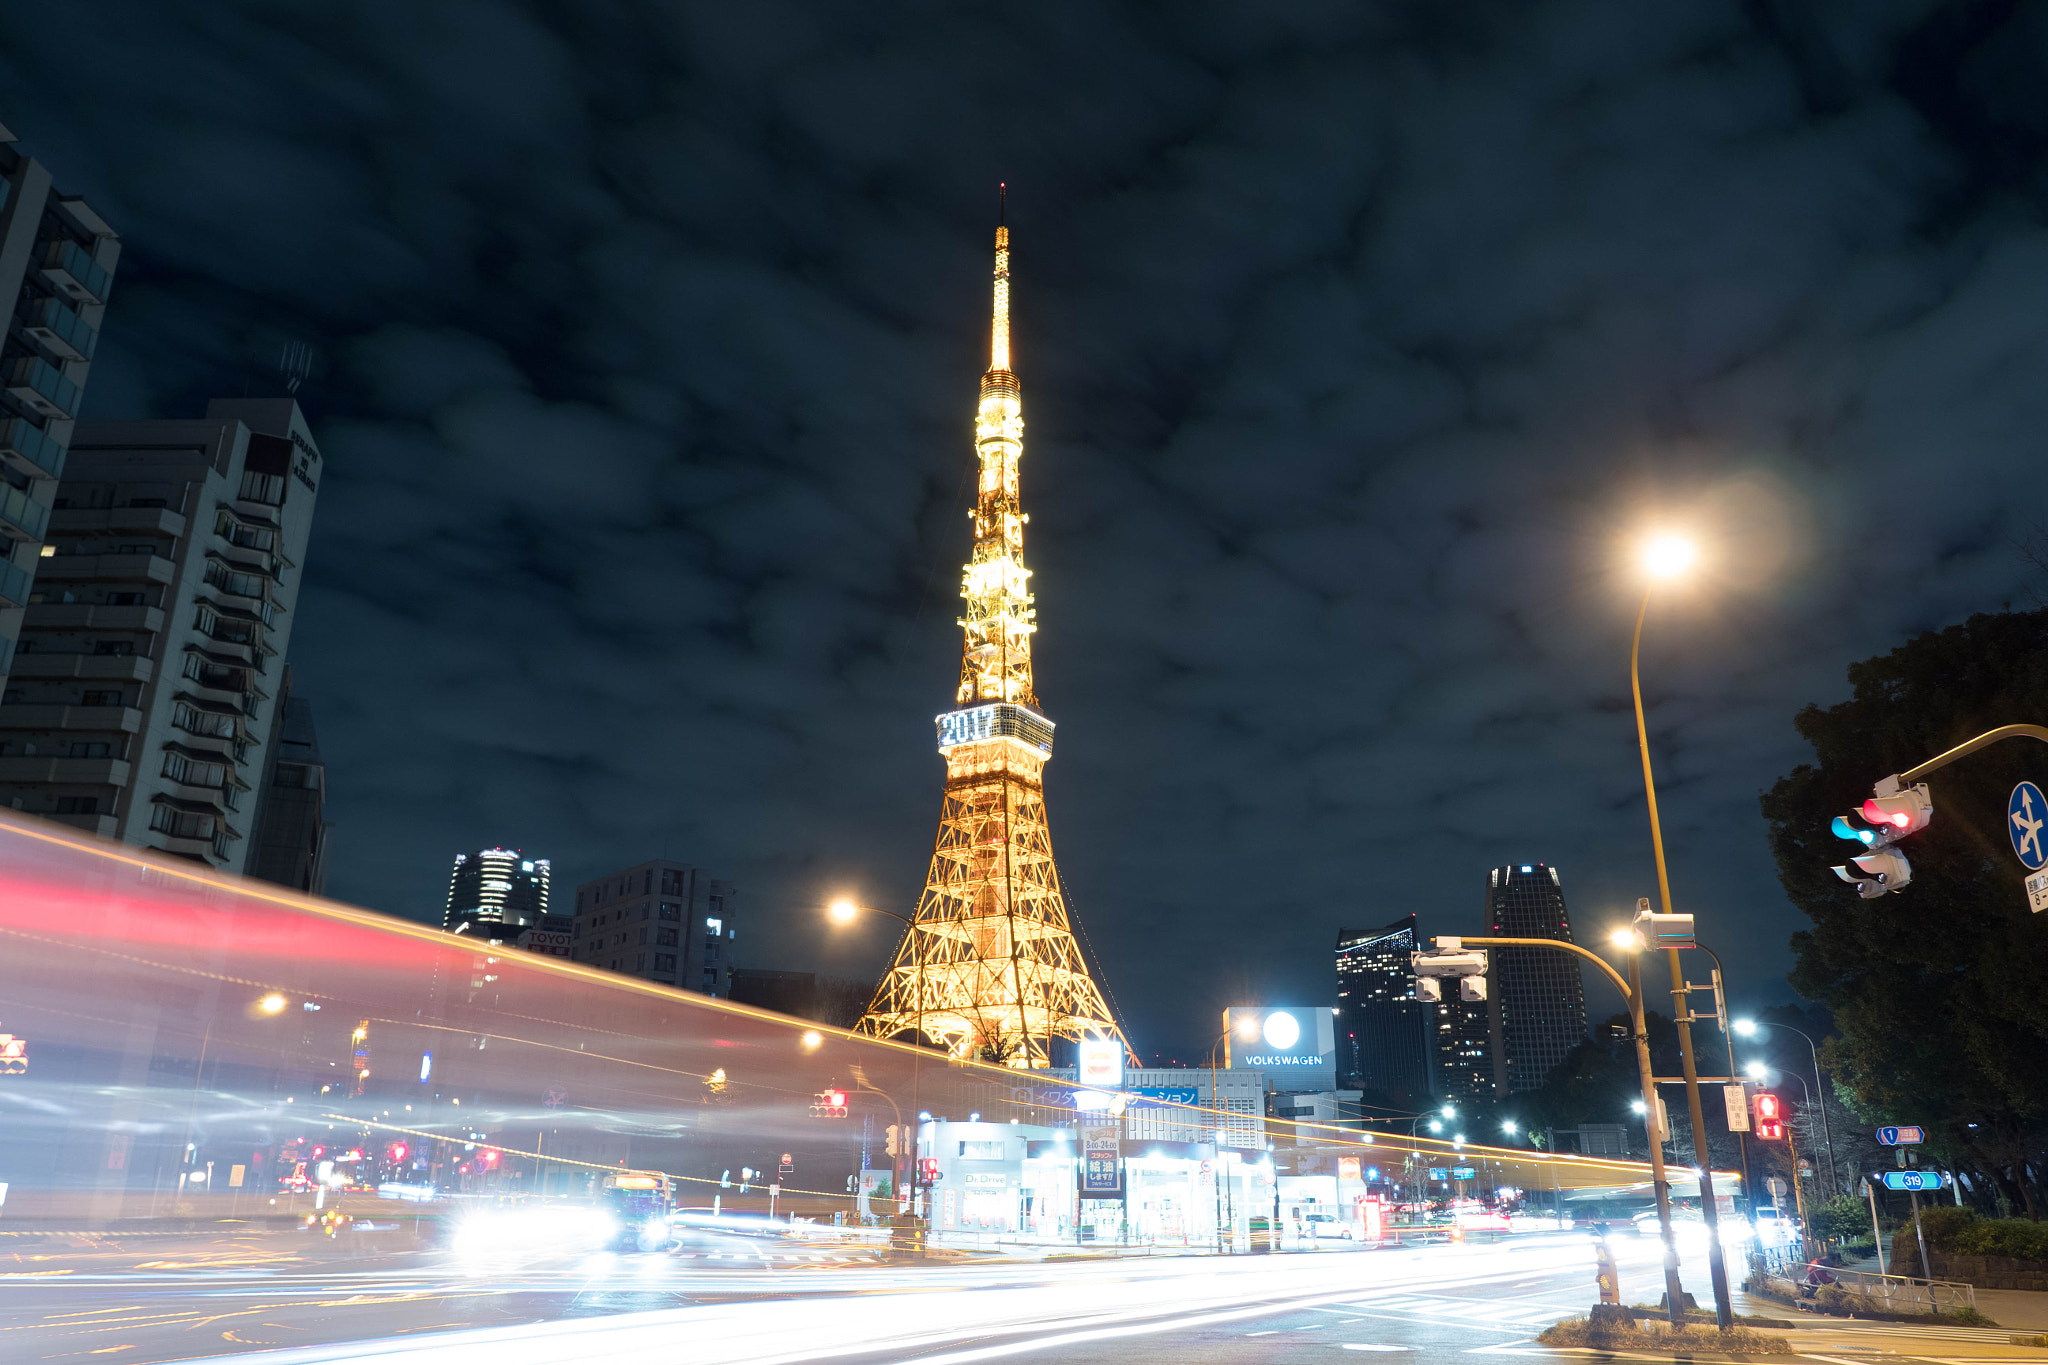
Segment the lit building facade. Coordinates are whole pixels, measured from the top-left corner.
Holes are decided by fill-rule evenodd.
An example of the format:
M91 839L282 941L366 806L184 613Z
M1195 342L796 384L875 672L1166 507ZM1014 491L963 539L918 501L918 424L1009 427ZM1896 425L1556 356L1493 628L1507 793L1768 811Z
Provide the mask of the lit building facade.
M1380 1093L1401 1107L1418 1107L1434 1092L1434 1011L1429 1003L1416 999L1413 954L1420 948L1416 916L1411 914L1375 930L1339 930L1335 951L1338 1002L1336 1023L1340 1085Z
M0 687L5 685L19 641L84 388L90 371L121 246L119 238L84 200L56 193L49 169L17 149L12 133L0 126L0 297L11 312L0 346ZM6 781L8 763L0 757L0 782Z
M551 890L551 860L526 856L521 850L500 847L459 854L454 859L442 927L454 933L470 925L470 932L479 932L492 925L509 931L539 924L549 913ZM504 939L516 937L516 933L490 933L490 937Z
M1494 1036L1488 1001L1472 1002L1463 999L1454 982L1447 984L1443 1000L1434 1007L1434 1022L1437 1093L1443 1098L1481 1102L1492 1100L1500 1093Z
M81 422L75 429L0 714L0 801L108 838L179 854L228 872L246 872L256 792L265 778L322 464L317 445L294 399L214 399L199 420Z
M598 968L712 996L729 997L737 925L734 915L736 893L732 882L709 877L702 870L679 862L655 859L578 885L573 913L572 958Z
M1491 949L1491 1029L1495 1038L1499 1088L1503 1094L1534 1090L1587 1034L1583 981L1577 956L1566 952L1534 948L1503 947ZM1491 936L1553 939L1567 944L1575 941L1557 869L1542 863L1496 867L1487 874L1487 922Z

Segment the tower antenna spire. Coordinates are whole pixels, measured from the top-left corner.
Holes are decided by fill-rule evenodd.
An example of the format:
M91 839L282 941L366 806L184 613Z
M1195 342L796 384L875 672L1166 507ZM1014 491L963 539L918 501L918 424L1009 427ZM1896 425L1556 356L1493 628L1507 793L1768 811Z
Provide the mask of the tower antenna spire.
M1006 214L1006 185L999 184L999 221L995 237L990 374L1010 372L1009 263L1009 247L1007 227L1004 221Z

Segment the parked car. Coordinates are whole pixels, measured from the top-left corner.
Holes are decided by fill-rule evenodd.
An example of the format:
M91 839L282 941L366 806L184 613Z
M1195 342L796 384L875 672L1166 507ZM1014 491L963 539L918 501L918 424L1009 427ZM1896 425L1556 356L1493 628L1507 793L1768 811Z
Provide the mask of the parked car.
M1353 1239L1353 1231L1350 1223L1340 1220L1335 1214L1324 1212L1311 1212L1303 1216L1304 1231L1312 1238L1337 1237L1348 1241Z

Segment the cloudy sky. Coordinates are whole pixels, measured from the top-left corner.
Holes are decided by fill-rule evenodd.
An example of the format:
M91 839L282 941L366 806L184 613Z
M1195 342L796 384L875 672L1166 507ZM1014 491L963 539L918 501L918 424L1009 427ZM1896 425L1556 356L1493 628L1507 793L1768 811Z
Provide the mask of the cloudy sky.
M1676 896L1729 961L1738 999L1780 1000L1794 919L1775 883L1755 797L1804 754L1790 721L1800 704L1843 697L1845 664L2040 589L2012 544L2042 520L2048 402L2048 5L1993 3L1053 4L373 0L328 4L76 0L0 11L0 119L126 239L87 416L197 415L209 395L271 392L284 339L317 350L303 400L329 460L290 654L328 759L337 897L420 919L437 914L454 852L500 841L553 857L562 885L653 856L682 857L742 885L744 964L873 973L890 936L830 937L814 907L843 889L907 911L922 880L940 800L931 717L950 703L996 182L1008 181L1042 703L1061 728L1047 793L1068 895L1141 1052L1201 1053L1227 1003L1327 1001L1335 931L1420 912L1426 932L1476 932L1490 865L1549 860L1588 930L1655 890L1627 690L1633 544L1648 527L1687 527L1708 550L1703 573L1653 602L1643 657Z

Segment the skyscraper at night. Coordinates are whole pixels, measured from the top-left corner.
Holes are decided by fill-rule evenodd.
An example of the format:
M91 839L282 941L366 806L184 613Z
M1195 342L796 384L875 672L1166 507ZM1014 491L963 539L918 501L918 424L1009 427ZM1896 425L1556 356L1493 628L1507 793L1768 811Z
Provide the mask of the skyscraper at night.
M1454 985L1434 1007L1435 1058L1438 1094L1454 1100L1490 1101L1500 1093L1496 1040L1489 1015L1489 1002L1466 1002Z
M1544 948L1492 948L1491 1029L1496 1043L1501 1093L1535 1090L1568 1052L1587 1037L1584 994L1577 956ZM1574 940L1557 869L1539 863L1492 868L1487 883L1487 923L1492 936Z
M456 855L453 865L442 927L452 932L481 925L521 927L537 924L548 914L551 884L551 861L527 857L521 850L498 847Z
M979 469L972 555L963 573L963 653L954 709L937 716L938 746L948 765L938 835L914 918L857 1029L879 1037L917 1037L943 1043L950 1053L1032 1070L1053 1066L1053 1040L1122 1035L1073 935L1051 848L1042 781L1055 726L1037 707L1030 640L1038 626L1022 553L1026 515L1021 506L1019 468L1023 448L1020 386L1010 364L1008 228L996 229L990 366L982 377L974 435Z
M1434 1090L1432 1006L1416 998L1412 956L1419 946L1416 915L1411 914L1376 930L1339 930L1335 951L1338 992L1337 1034L1339 1082L1342 1087L1381 1092L1398 1104L1418 1104Z

